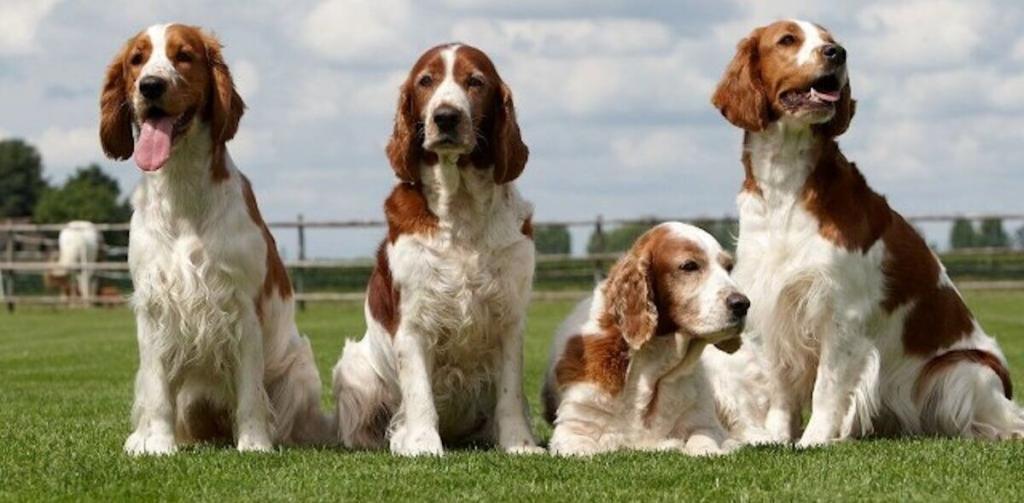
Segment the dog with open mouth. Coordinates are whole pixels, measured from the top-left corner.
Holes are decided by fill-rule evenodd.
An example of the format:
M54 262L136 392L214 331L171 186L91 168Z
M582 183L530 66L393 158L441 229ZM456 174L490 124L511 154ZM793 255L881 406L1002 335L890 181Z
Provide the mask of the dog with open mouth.
M233 163L224 145L234 136L245 106L235 88L218 40L199 28L178 24L163 24L150 27L128 40L107 69L101 97L100 139L105 153L116 160L133 157L144 176L133 196L128 260L133 281L140 363L136 379L133 418L134 431L123 445L128 454L170 454L187 442L232 441L240 451L270 451L275 445L331 443L335 436L332 418L320 410L321 383L309 341L295 327L292 287L272 235L262 219L249 181Z
M738 200L740 227L735 278L753 302L744 339L756 346L764 363L769 399L764 425L772 440L807 447L865 435L937 435L995 439L1024 437L1024 414L1012 400L1012 388L1005 359L996 340L986 334L974 318L942 266L919 233L877 193L870 188L860 170L841 153L836 138L848 129L855 112L845 49L826 28L806 21L785 20L758 28L741 41L711 100L728 121L744 131L742 156L745 178ZM810 405L810 418L802 432L803 410Z

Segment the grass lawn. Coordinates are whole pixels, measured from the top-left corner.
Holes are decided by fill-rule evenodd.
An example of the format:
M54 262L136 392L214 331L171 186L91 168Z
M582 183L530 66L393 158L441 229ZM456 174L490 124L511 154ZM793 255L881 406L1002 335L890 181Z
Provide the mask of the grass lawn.
M1024 442L985 443L947 440L865 441L800 452L784 447L746 448L732 455L713 459L696 459L672 454L626 453L600 456L586 460L554 459L546 456L512 457L485 451L454 451L442 459L402 459L379 453L349 453L338 450L289 449L270 455L241 455L227 448L197 447L168 458L131 459L121 453L121 445L129 431L128 417L137 358L132 317L127 310L54 310L38 308L0 315L0 499L17 501L47 499L351 499L602 500L606 499L739 500L926 500L1021 501L1024 497ZM990 333L998 337L1009 359L1015 383L1024 390L1024 292L968 292L967 299ZM299 325L313 340L327 396L330 369L339 353L343 337L360 337L363 329L362 306L318 304L300 316ZM572 305L548 301L531 307L526 350L526 382L539 438L546 439L551 431L538 416L537 398L551 334Z

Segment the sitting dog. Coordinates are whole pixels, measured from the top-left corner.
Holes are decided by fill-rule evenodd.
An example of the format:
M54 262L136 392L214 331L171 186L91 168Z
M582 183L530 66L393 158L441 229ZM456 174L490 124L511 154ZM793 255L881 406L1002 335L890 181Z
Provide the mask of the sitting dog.
M620 449L676 450L695 455L719 454L727 450L726 433L718 417L713 392L700 359L703 351L709 343L731 354L742 344L739 337L750 302L741 294L729 275L733 261L712 236L693 226L673 222L660 224L640 237L629 252L616 263L607 279L596 287L593 296L581 302L557 331L542 397L546 418L555 425L549 449L558 455L586 455Z
M758 28L742 40L711 101L731 123L744 130L742 161L746 177L738 199L740 227L735 278L754 303L747 328L765 360L770 403L765 426L775 441L788 442L800 435L803 409L810 404L811 416L797 445L814 446L860 435L937 435L998 439L1024 436L1024 413L1011 399L1012 389L1005 359L996 341L980 328L939 261L916 230L879 195L870 188L860 170L842 154L835 139L847 129L854 114L845 50L826 29L805 21L789 20Z
M521 198L513 183L525 167L528 151L521 139L511 93L484 52L466 45L450 44L430 49L416 62L401 90L393 134L386 151L399 181L384 205L389 234L378 250L376 267L369 281L365 311L368 331L360 342L348 341L334 370L334 393L337 398L341 441L350 448L380 448L390 444L391 452L402 455L441 455L442 443L495 442L507 452L536 452L522 389L523 335L534 265L530 204Z
M277 444L329 442L334 436L332 421L320 411L321 383L308 339L300 336L294 322L292 288L272 235L262 219L248 180L234 165L224 145L234 136L244 109L216 39L196 27L170 24L153 26L131 38L109 65L102 93L100 136L105 153L116 160L133 156L144 177L133 196L128 259L135 290L133 300L136 315L140 362L135 385L134 430L123 447L129 454L170 454L182 443L233 438L239 451L269 451Z

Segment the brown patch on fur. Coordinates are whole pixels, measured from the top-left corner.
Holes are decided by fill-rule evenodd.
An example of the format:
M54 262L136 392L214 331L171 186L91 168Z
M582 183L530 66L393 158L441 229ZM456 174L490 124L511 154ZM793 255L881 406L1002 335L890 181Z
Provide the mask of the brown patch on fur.
M750 152L745 149L743 150L741 161L743 165L745 174L741 189L741 192L745 192L753 194L760 197L763 197L763 193L754 175Z
M891 223L894 214L883 197L872 190L858 169L844 157L835 141L822 139L819 146L818 160L803 189L803 203L806 210L816 217L819 223L819 234L842 248L867 252L882 236Z
M431 212L426 198L422 191L422 186L418 184L398 183L385 202L384 208L386 219L388 223L388 241L393 244L401 234L432 234L438 226L438 217Z
M376 264L369 281L367 289L367 302L372 317L379 323L394 337L401 319L399 307L401 297L400 290L393 284L386 247L388 243L382 242L378 248L376 256Z
M129 65L129 59L134 56L147 60L153 48L149 37L142 31L128 40L117 53L107 68L100 99L101 116L100 125L100 136L102 148L108 157L119 160L127 159L132 156L134 150L133 125L133 114L129 98L142 65Z
M574 382L591 382L604 391L612 395L618 394L623 388L630 359L629 346L618 331L612 330L598 335L584 337L580 335L573 336L567 342L561 357L555 367L556 382L561 389Z
M266 246L266 272L260 297L256 302L258 314L260 315L262 300L272 295L275 289L282 298L287 299L291 297L293 292L287 271L278 253L275 240L262 218L249 180L243 174L242 179L242 193L251 219L261 228Z
M532 240L534 236L534 232L532 222L532 217L525 218L521 227L521 233L525 236Z
M975 349L963 349L946 352L929 360L921 370L915 383L913 393L914 401L920 401L926 385L934 379L940 373L959 363L972 363L987 366L995 373L1002 383L1004 395L1007 399L1012 399L1013 395L1012 382L1008 370L996 356L986 351Z
M915 302L904 323L903 336L904 349L907 353L924 356L932 354L936 351L950 346L973 332L973 319L969 310L959 295L953 288L939 284L941 268L938 260L915 229L899 215L894 213L893 220L883 238L886 248L886 255L882 265L887 288L882 307L890 313L908 302Z
M224 409L218 408L206 400L200 400L190 404L180 415L176 424L176 435L186 443L205 443L230 444L233 440L233 428L230 413Z

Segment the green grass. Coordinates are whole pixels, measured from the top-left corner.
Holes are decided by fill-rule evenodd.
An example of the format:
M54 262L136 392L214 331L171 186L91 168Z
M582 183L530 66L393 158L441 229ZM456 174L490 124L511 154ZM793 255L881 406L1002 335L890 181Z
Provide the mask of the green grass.
M128 414L137 359L131 315L125 310L73 310L25 309L13 315L0 314L0 500L77 499L352 499L601 500L605 499L740 500L935 500L1021 501L1024 490L1024 442L987 443L953 440L865 441L800 452L784 447L747 448L726 458L696 459L670 454L621 453L584 460L555 459L545 456L515 458L488 451L456 451L441 459L402 459L379 453L350 453L337 450L288 449L271 455L241 455L230 449L206 446L190 449L169 458L128 459L120 450L129 429ZM1024 385L1024 292L970 292L967 299L990 333L998 337L1011 363L1015 383ZM343 337L361 336L363 326L361 305L315 305L299 317L300 327L313 341L327 392L330 370L340 350ZM536 417L537 398L551 334L571 305L551 302L534 304L531 309L526 351L526 385ZM542 440L549 436L550 430L538 417L534 427Z

